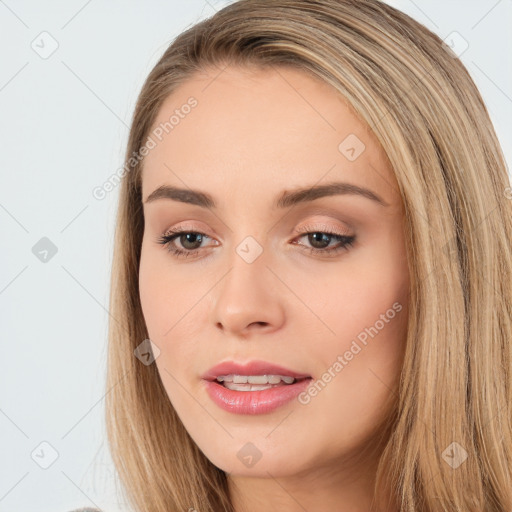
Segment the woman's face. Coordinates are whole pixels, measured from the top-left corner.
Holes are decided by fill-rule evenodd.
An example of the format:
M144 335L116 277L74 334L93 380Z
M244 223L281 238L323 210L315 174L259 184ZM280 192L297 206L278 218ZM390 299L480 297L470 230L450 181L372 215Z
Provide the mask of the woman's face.
M156 365L171 403L196 444L214 464L231 475L273 477L320 472L330 467L355 471L357 456L368 445L381 421L389 414L401 367L407 323L409 280L404 241L402 204L392 169L376 138L329 85L290 67L264 70L230 67L194 76L167 98L152 129L142 178L145 226L140 267L140 299L150 339L158 347Z

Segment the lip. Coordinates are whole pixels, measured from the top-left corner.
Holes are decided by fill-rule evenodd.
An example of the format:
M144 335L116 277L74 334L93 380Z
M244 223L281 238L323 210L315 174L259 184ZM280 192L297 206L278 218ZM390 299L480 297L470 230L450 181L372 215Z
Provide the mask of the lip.
M310 375L285 368L281 366L263 361L253 361L244 365L230 361L226 361L213 367L201 376L205 384L206 390L210 398L217 406L231 413L249 415L269 413L290 402L309 386L312 379ZM240 375L280 375L293 377L300 380L292 384L282 385L263 390L253 391L237 391L228 389L215 380L218 376L231 374Z
M212 367L200 377L203 379L210 381L214 381L218 376L234 374L237 375L277 375L290 376L299 379L310 377L310 375L292 370L286 368L275 364L263 361L252 361L246 364L242 364L231 361L226 361Z

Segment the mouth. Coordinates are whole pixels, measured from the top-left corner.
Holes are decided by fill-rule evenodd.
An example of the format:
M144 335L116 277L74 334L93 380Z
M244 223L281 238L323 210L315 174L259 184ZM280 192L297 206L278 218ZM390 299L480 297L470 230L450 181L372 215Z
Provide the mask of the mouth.
M204 382L207 393L213 402L226 411L236 414L262 414L269 413L289 403L308 387L313 377L305 373L301 373L281 366L263 361L253 361L246 364L241 364L230 361L226 361L215 366L201 376Z
M244 364L232 361L225 361L211 368L201 376L202 380L215 381L230 389L234 389L233 386L241 386L240 390L250 390L249 386L264 386L268 387L294 384L296 382L308 378L312 378L311 375L286 368L286 367L264 361L251 361Z
M224 387L231 390L244 392L251 391L260 391L277 387L288 386L300 381L312 378L310 377L304 377L296 378L291 376L274 374L266 375L245 375L230 374L226 375L220 375L213 380Z

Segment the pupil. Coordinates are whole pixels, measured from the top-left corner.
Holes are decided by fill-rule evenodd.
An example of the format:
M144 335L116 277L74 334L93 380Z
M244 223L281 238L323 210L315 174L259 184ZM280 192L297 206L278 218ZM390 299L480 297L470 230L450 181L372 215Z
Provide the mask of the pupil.
M322 248L329 245L330 237L330 236L324 233L318 232L309 235L310 241L315 248ZM322 243L322 238L327 239L325 244ZM316 243L320 243L320 247L316 247ZM318 234L319 236L320 241L316 239Z
M188 247L187 244L189 241L193 246L196 242L200 244L197 246L200 246L201 242L201 237L202 235L198 233L188 233L186 234L181 236L181 240L180 240L183 246L188 249L196 249L197 247ZM194 238L199 238L199 242L198 241L194 241ZM184 240L187 242L183 243L183 241ZM191 238L192 240L189 239Z

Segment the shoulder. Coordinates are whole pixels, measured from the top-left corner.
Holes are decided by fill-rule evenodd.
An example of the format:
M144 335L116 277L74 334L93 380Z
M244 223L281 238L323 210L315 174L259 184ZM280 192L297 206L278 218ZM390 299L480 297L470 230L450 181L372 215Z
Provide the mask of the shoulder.
M74 509L69 511L70 512L103 512L99 509L95 508L89 508L85 507L87 508Z

